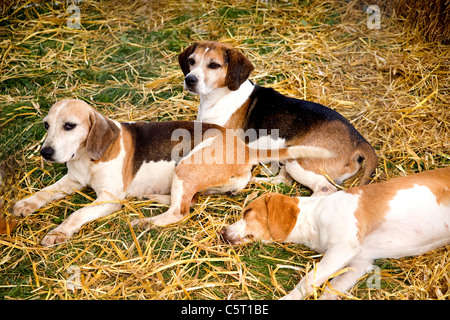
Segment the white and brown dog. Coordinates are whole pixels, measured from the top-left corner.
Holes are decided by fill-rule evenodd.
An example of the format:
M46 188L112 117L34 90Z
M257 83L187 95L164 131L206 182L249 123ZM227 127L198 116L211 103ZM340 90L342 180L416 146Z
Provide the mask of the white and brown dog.
M242 140L226 132L222 127L212 124L202 124L198 122L179 121L167 122L131 122L119 123L103 116L81 100L64 100L54 104L44 119L44 124L47 130L47 136L40 153L48 162L67 163L68 173L56 183L17 203L13 210L15 215L27 216L49 202L63 197L87 186L92 187L98 196L93 203L73 213L59 226L47 234L41 242L48 246L66 241L70 237L85 223L100 218L120 209L122 200L126 197L145 197L162 199L154 195L168 195L170 206L167 212L154 217L132 221L133 225L149 224L166 225L178 222L188 214L191 201L196 193L203 190L215 192L235 192L245 187L251 176L251 166L262 160L295 158L304 156L319 157L329 157L332 153L323 149L304 146L272 150L257 150L248 148Z
M254 84L248 79L253 67L252 63L238 50L226 44L213 42L200 42L187 47L178 57L180 66L185 76L184 87L191 93L200 95L200 105L197 118L198 121L217 124L230 129L255 130L258 134L255 139L249 138L250 147L269 148L302 145L319 146L333 151L337 156L332 159L301 159L287 161L285 167L273 181L277 182L287 182L292 178L311 189L316 196L335 192L337 188L321 173L325 172L338 185L358 172L364 160L366 161L364 175L361 181L361 186L368 183L378 164L378 159L372 147L344 117L331 109L316 103L286 97L270 88L265 88ZM289 177L283 174L286 170ZM258 180L267 181L263 178Z
M232 244L246 243L254 239L261 239L265 241L284 241L303 244L325 255L313 271L309 272L285 299L302 299L313 291L313 287L322 285L329 277L345 267L349 267L349 271L335 277L322 295L322 299L337 298L336 292L344 292L352 288L359 278L371 270L374 260L380 258L396 258L419 255L450 243L450 168L443 168L369 185L356 187L323 197L293 198L278 194L269 193L258 198L245 208L241 219L222 231L223 238Z

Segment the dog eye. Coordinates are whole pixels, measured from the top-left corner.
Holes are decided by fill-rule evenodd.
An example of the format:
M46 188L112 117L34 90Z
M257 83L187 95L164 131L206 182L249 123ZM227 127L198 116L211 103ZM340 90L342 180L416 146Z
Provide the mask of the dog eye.
M190 65L194 65L195 64L195 60L193 58L189 58L188 61Z
M63 126L66 131L69 131L73 129L77 126L77 124L68 122L63 125L65 126Z
M49 124L46 122L44 122L45 131L46 130L50 129L49 128Z
M211 62L208 66L208 68L213 69L217 69L221 67L221 65L217 63L212 62L212 64Z

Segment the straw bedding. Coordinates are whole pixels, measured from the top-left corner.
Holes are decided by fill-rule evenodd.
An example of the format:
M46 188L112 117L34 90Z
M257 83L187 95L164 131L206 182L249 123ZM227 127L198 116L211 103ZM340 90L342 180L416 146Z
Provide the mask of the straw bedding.
M196 40L215 40L227 42L241 49L256 66L251 78L256 83L274 88L287 95L317 102L328 106L345 115L375 148L381 161L374 182L450 165L450 48L441 42L431 42L405 21L382 11L380 29L367 29L367 15L358 2L318 1L137 1L83 1L80 5L81 29L68 29L66 7L45 2L33 7L33 1L2 2L0 16L0 82L1 126L0 151L4 176L0 194L5 201L5 217L11 219L9 211L15 202L60 179L65 171L64 165L51 165L42 161L38 152L44 137L42 118L55 101L65 98L79 98L85 100L113 119L162 121L195 119L199 99L182 91L183 76L177 64L177 53ZM129 222L136 217L157 214L166 208L158 204L134 198L123 201L123 209L106 218L88 224L68 243L49 250L39 244L44 235L74 210L90 203L95 194L88 189L44 207L37 213L19 221L15 229L0 237L0 298L5 299L276 299L287 293L322 257L300 245L255 243L239 247L231 247L220 242L217 232L239 218L241 208L259 194L274 191L293 196L310 194L309 190L298 185L249 184L239 195L200 196L188 220L172 227L145 231L132 229ZM347 299L448 299L450 295L449 283L450 250L443 248L421 256L396 260L380 259L375 263L381 269L380 290L370 287L375 275L364 276ZM345 188L359 184L360 176L345 183Z

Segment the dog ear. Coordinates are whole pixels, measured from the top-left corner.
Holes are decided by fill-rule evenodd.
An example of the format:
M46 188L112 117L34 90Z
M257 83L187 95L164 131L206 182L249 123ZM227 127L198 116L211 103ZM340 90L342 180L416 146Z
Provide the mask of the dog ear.
M90 119L91 125L90 130L88 134L86 145L87 152L90 158L95 161L99 160L104 155L111 145L117 138L119 134L119 130L113 122L94 110L90 115Z
M254 69L252 63L238 50L233 48L226 50L226 56L228 63L227 75L226 76L225 83L230 90L234 91L238 89L242 83L248 79L250 74Z
M281 194L272 193L266 196L266 202L268 214L268 228L272 238L275 241L284 241L288 236L294 227L296 223L298 214L301 211L298 207L298 199L289 197Z
M194 44L185 49L185 50L178 55L178 61L184 75L186 76L190 71L188 59L189 57L194 51L197 45L197 43L194 43Z

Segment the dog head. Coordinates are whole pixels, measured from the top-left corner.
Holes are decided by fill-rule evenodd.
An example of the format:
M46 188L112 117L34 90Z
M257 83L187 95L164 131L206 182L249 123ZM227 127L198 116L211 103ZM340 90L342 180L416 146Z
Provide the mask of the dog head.
M243 209L242 217L240 220L221 231L223 239L233 245L250 242L253 240L262 240L267 242L274 241L283 241L288 237L295 225L300 211L298 204L298 199L275 193L269 193L259 197Z
M119 128L110 120L106 118L92 108L86 103L80 100L71 99L57 102L50 109L49 113L44 119L44 124L47 131L47 136L41 150L41 154L45 160L52 162L63 163L77 158L77 154L81 149L85 148L89 156L92 160L99 160L118 136L119 132Z
M190 92L195 94L206 95L218 88L226 87L230 90L234 91L238 89L243 82L247 80L251 72L254 68L251 62L239 51L226 44L214 42L203 42L193 44L180 53L178 57L180 66L185 76L184 87Z

